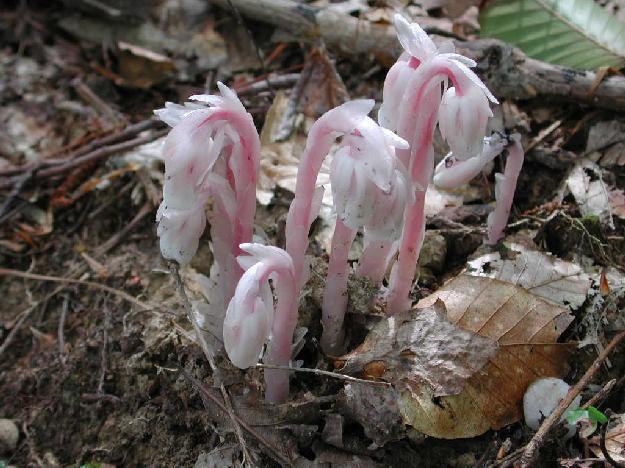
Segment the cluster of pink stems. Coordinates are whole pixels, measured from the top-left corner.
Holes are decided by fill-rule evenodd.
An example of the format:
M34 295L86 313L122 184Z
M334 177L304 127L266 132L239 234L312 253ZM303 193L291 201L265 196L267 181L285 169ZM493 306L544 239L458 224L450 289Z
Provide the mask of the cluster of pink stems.
M488 244L500 241L509 215L524 154L517 135L485 137L488 118L492 116L488 103L497 101L470 68L476 63L454 52L447 43L437 48L421 28L396 14L395 24L404 53L388 73L384 86L384 99L376 122L367 116L374 104L372 100L354 100L327 112L312 125L299 165L294 199L289 209L286 226L286 250L252 243L255 208L255 190L260 164L260 142L251 117L231 90L220 84L221 96L195 96L191 99L206 104L168 105L156 113L173 127L164 146L165 176L164 199L156 217L163 256L187 264L194 254L206 222L205 205L213 200L208 216L214 260L207 297L210 307L200 309L196 330L212 320L220 323L225 348L233 363L242 369L255 365L266 348L263 359L268 364L287 367L291 364L293 335L297 322L300 292L308 276L306 256L310 228L320 209L323 187L317 186L317 177L323 162L341 136L341 142L334 155L330 174L337 216L322 307L323 334L320 345L328 355L343 352L343 324L347 307L348 253L357 234L362 229L365 247L355 272L380 286L388 269L392 267L384 298L388 315L406 311L411 307L410 295L425 230L425 193L430 182L447 189L464 184L480 172L484 166L507 147L508 155L504 174L496 174L496 207L488 220ZM289 396L289 369L265 369L266 400L279 403ZM434 170L433 135L437 125L452 151Z

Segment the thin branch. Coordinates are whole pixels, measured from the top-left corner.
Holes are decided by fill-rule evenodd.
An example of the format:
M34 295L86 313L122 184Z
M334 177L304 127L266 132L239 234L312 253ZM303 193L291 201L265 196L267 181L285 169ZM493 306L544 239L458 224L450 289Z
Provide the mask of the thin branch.
M616 385L617 381L616 379L612 379L605 384L593 397L581 406L582 409L586 409L590 406L596 406L600 402L606 398L609 393L613 390Z
M528 468L533 466L535 459L549 432L560 419L575 398L598 372L602 364L608 356L625 337L625 332L621 332L613 338L606 348L600 354L595 360L582 377L568 392L565 398L561 400L558 406L541 425L536 433L527 445L526 445L521 457L520 464L521 468Z
M40 161L0 170L0 176L9 176L19 174L40 168L53 166L63 164L71 160L88 153L100 147L120 142L151 128L161 128L164 124L157 119L151 118L129 126L118 132L110 134L104 137L98 138L88 143L81 145L77 148L71 151L64 158L55 158L43 156ZM76 144L64 148L69 149Z
M65 295L62 308L61 315L58 325L57 332L58 345L59 357L62 364L65 364L66 359L65 354L64 326L69 307L69 296Z
M27 171L19 176L16 180L12 190L11 191L0 207L0 220L4 215L8 211L13 200L18 197L19 194L26 182L30 180L32 176L32 171Z
M89 162L105 158L118 153L126 151L143 144L149 143L166 134L169 130L164 129L152 133L148 135L135 138L130 140L101 147L80 156L74 158L61 160L60 163L53 165L48 164L47 169L39 166L26 168L32 172L31 179L38 179L60 174L68 171ZM22 176L18 176L8 177L0 180L0 188L6 188L16 183Z
M479 63L477 69L496 96L514 99L550 98L589 105L595 107L614 110L625 110L625 78L621 76L611 76L597 83L597 73L593 71L575 70L529 58L520 50L495 39L482 39L473 41L454 41L458 52L468 56ZM397 58L401 51L393 25L384 25L367 21L325 7L315 7L295 0L212 0L213 3L228 10L231 3L240 14L255 21L264 22L291 33L295 40L313 42L321 40L331 48L345 54L378 54ZM426 32L435 34L440 32L426 26ZM587 92L596 85L593 95Z
M325 376L345 381L376 386L391 387L391 383L380 381L375 381L357 378L343 374L312 368L296 368L288 366L282 366L257 363L255 367L259 368L274 369L287 370L297 372L311 373L317 375Z
M35 274L12 269L0 268L0 276L12 276L31 280L44 281L68 284L77 284L105 291L117 296L145 310L152 310L157 308L141 301L138 299L125 292L100 283L70 278L66 278L54 276Z
M129 150L137 146L151 142L164 135L169 131L167 129L163 129L145 136L139 137L126 141L99 148L93 151L73 159L62 164L45 169L36 172L36 177L45 177L60 174L88 162L104 158L117 153Z
M263 436L235 414L234 417L237 423L241 425L247 432L255 438L263 445L270 450L279 463L285 466L293 466L292 461L283 454L275 447ZM209 398L224 412L228 413L227 406L200 381L194 377L184 369L180 369L186 379L199 389L202 395Z
M193 316L192 306L186 292L180 276L177 263L170 261L169 268L174 279L178 293L181 298L189 320L194 328L202 349L207 358L214 377L217 373L212 350L208 345L203 337L202 332ZM232 406L229 395L223 383L220 381L220 390L224 401L225 409L233 424L238 441L244 456L244 463L252 464L252 459L246 444L239 424L239 420Z

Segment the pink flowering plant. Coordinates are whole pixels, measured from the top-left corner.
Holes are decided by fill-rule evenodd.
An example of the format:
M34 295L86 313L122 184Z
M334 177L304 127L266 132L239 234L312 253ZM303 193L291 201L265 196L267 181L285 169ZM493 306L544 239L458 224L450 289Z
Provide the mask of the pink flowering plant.
M348 256L351 245L359 229L363 228L365 237L369 242L398 239L402 231L403 215L406 206L415 196L406 169L396 156L396 148L407 148L407 142L388 130L381 127L366 116L352 132L344 137L339 149L334 155L330 175L334 204L337 215L323 299L322 312L323 333L321 343L325 352L336 353L341 349L343 338L343 323L347 304ZM385 257L378 260L384 262Z
M265 344L269 342L264 361L269 364L283 366L290 366L293 335L297 322L297 307L299 300L299 293L296 287L293 263L289 254L280 248L255 244L241 244L241 248L247 255L238 256L238 263L246 270L237 285L235 293L228 306L223 329L223 333L225 349L233 364L243 369L256 364ZM265 387L267 400L273 402L282 402L288 397L289 387L289 377L288 370L276 369L265 369ZM276 306L274 312L274 298L269 282L271 278L276 296Z
M411 305L409 296L425 231L425 194L430 181L447 190L468 182L505 149L508 154L504 174L496 174L496 206L488 221L488 243L494 244L503 236L524 156L519 136L486 135L487 123L492 114L489 104L498 102L471 69L476 62L456 53L450 42L437 47L417 24L411 24L397 14L394 23L404 52L389 71L384 84L383 99L377 123L368 116L375 103L371 100L352 100L325 113L312 125L299 163L294 196L286 220L286 249L252 243L256 186L260 156L260 141L253 122L234 92L219 82L220 96L199 95L183 106L169 103L155 113L173 127L164 144L165 178L162 203L157 213L158 231L163 257L187 264L196 252L202 231L209 220L214 262L207 294L209 305L195 305L200 316L194 325L199 334L209 317L217 321L217 332L232 363L242 369L255 365L259 359L273 367L265 369L266 399L271 402L286 401L289 391L289 368L292 362L300 293L309 275L306 257L311 226L319 212L324 189L316 183L324 159L333 152L330 175L336 220L322 302L322 349L332 356L344 351L344 321L348 303L347 284L351 268L347 258L357 233L362 230L364 250L355 271L380 286L388 268L393 267L385 297L388 314L406 311ZM432 139L437 126L452 151L435 167Z
M164 144L165 179L163 189L163 200L157 212L158 233L162 255L183 265L189 263L196 251L206 224L206 204L211 198L214 204L208 215L214 259L208 296L210 309L203 308L198 321L214 320L219 331L229 301L243 272L236 259L241 252L240 243L251 242L256 206L256 184L260 162L260 140L252 118L233 91L219 82L220 95L203 95L191 96L192 103L182 106L168 102L165 108L154 111L158 117L173 127Z
M455 160L462 161L477 157L483 153L484 141L488 118L492 116L489 103L497 103L496 99L470 68L476 65L474 61L454 52L453 45L446 43L439 49L416 23L409 24L401 15L395 15L395 24L399 40L405 51L394 66L390 69L384 84L383 102L379 114L379 122L410 143L409 149L399 149L398 154L400 159L408 168L412 182L417 189L414 201L405 209L403 233L397 246L398 258L392 269L387 297L387 313L392 314L408 310L411 304L409 297L425 232L425 192L434 172L434 151L432 141L437 122L444 139L448 142ZM367 245L363 255L366 259L372 250L381 249L380 245ZM392 251L395 247L388 241L382 247ZM372 279L379 280L379 274Z

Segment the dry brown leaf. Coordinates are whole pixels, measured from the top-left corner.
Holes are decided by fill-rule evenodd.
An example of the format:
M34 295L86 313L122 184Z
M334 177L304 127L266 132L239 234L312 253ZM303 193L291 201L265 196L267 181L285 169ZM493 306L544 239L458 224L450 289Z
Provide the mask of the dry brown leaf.
M123 80L120 85L145 89L148 89L155 84L163 82L171 78L175 71L176 67L172 60L166 56L135 44L131 44L123 41L118 41L119 55L119 68L118 73Z
M569 190L575 199L580 211L584 216L591 215L597 215L602 223L614 230L614 224L612 218L608 196L608 189L603 181L601 168L595 163L588 159L583 159L576 164L569 175L566 182Z
M461 392L467 379L484 366L497 352L498 347L496 341L462 329L448 321L446 317L445 307L441 301L436 301L430 306L419 311L393 316L379 322L359 347L341 358L345 363L341 371L348 374L370 370L373 364L377 364L379 378L399 386L403 382L409 384L426 382L437 396L455 394Z
M488 253L468 262L465 274L495 278L519 286L550 303L575 309L581 306L586 299L591 283L589 276L583 272L580 266L573 263L563 261L553 256L517 243L509 243L505 258L498 252Z
M377 446L382 446L389 441L398 440L406 436L402 420L402 416L397 405L398 398L395 389L362 384L346 384L344 388L338 395L337 404L340 413L355 421L359 422L363 427L365 435Z
M448 321L463 329L499 342L499 350L480 371L471 376L460 394L436 398L435 392L427 384L414 382L400 393L399 404L406 423L428 435L441 438L457 438L478 436L490 429L498 429L519 420L522 415L520 404L524 393L529 384L538 377L553 376L562 376L567 370L567 358L572 346L555 342L573 319L565 308L548 302L518 286L490 278L470 276L465 274L453 279L435 293L419 302L418 309L426 309L440 299L446 304Z
M620 422L606 432L605 443L607 451L614 460L619 463L625 463L625 413L620 416ZM590 439L589 449L597 456L603 460L605 459L600 447L600 436L598 435Z

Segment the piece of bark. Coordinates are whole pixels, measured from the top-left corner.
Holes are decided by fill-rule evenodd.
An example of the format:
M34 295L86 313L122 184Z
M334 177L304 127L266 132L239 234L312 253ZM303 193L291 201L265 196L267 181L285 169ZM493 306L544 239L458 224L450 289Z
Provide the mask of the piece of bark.
M469 42L455 40L458 51L478 61L477 71L497 97L516 99L528 99L539 97L581 103L601 108L620 111L625 109L625 77L611 76L604 79L594 92L589 93L595 84L596 72L577 70L550 64L529 58L522 51L500 41L492 39L483 39ZM261 21L287 31L298 39L313 42L322 39L330 48L349 54L372 53L397 57L401 50L392 25L376 24L328 9L316 8L290 0L211 0L230 13L233 6L239 13L257 21ZM426 31L432 34L438 31L425 27Z

